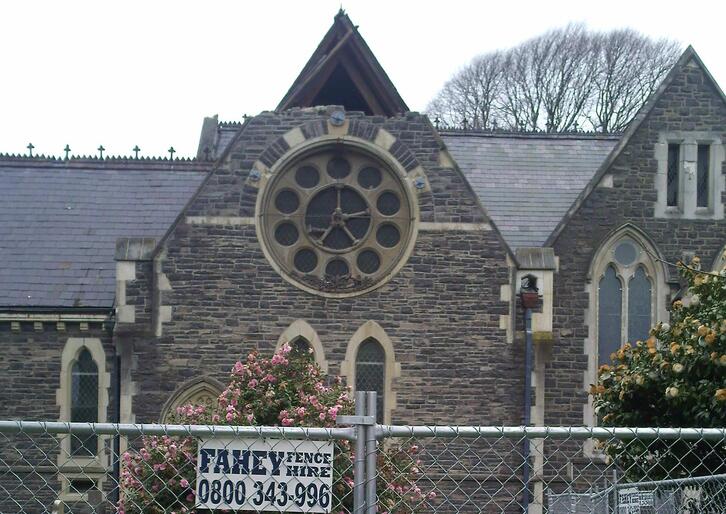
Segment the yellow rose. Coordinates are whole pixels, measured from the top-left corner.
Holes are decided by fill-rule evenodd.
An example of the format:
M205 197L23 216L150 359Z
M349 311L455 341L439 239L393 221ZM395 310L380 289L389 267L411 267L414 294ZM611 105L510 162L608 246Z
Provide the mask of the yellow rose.
M721 355L719 359L719 364L723 366L726 366L726 354L722 355Z
M698 335L700 336L704 336L709 332L709 328L708 327L704 325L700 325L697 330Z
M679 389L675 386L671 386L673 387L668 387L666 390L666 397L672 398L676 398L679 394Z
M683 372L685 368L682 363L676 363L677 364L674 364L672 370L673 368L674 373L679 374Z
M722 389L718 389L715 393L715 397L717 401L726 401L726 388Z
M711 344L713 344L716 338L716 333L712 331L709 332L709 333L705 335L704 339L706 343Z

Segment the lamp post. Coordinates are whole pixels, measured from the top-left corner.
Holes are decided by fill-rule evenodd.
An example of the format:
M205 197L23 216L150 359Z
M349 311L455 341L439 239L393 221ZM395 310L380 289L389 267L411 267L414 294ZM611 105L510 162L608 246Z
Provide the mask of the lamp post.
M537 306L539 299L539 294L537 286L537 277L529 274L521 278L519 295L522 306L524 310L525 328L525 360L524 401L523 424L526 428L530 423L531 411L531 384L532 362L533 347L532 346L532 309ZM525 436L523 444L523 486L523 513L527 514L530 501L529 492L530 464L529 462L530 452L530 443L529 438Z

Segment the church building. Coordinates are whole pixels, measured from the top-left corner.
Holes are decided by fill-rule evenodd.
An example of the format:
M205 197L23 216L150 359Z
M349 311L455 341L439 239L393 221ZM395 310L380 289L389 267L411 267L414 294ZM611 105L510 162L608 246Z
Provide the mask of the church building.
M726 247L725 186L726 97L693 49L688 48L624 133L522 133L438 128L426 115L411 111L347 15L341 12L277 107L240 121L203 120L197 158L0 156L0 419L138 423L165 422L179 405L219 395L235 362L255 349L267 357L284 343L311 350L319 366L355 389L378 390L379 424L590 425L597 423L587 392L598 368L622 342L646 338L651 325L668 318L668 308L684 286L670 263L698 254L705 266L722 269ZM60 469L73 461L56 485L59 497L76 498L91 486L103 490L110 462L101 437L71 445L69 439L55 458ZM528 366L520 285L524 278L539 291L532 317L532 361ZM530 387L531 409L525 413L525 388Z

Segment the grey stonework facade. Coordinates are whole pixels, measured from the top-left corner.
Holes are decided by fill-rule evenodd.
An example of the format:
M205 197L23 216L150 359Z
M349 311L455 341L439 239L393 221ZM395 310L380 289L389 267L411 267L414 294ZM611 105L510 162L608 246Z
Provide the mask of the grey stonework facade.
M459 224L460 230L421 227L409 260L390 281L370 293L350 298L330 298L305 292L283 280L264 256L253 224L236 219L254 218L257 189L250 184L248 174L258 160L271 165L288 149L281 135L299 127L308 138L327 135L330 109L323 108L263 114L248 121L221 167L215 170L157 252L156 262L170 284L170 291L159 293L161 304L171 307L171 319L161 324L161 337L152 336L153 328L148 322L149 339L134 339L134 353L139 358L132 374L137 392L133 399L136 421L157 421L162 405L178 386L202 373L224 382L234 361L254 349L271 355L282 332L299 318L310 324L321 339L330 373L339 374L351 336L370 319L378 323L391 340L401 375L391 384L397 406L391 420L406 423L450 419L485 420L495 424L519 423L521 414L510 407L521 401L522 375L516 372L522 347L507 341L506 330L500 328L500 316L509 313L509 302L500 300L500 290L511 283L512 261L501 238L491 227L477 200L459 171L439 166L439 153L442 145L427 119L415 113L393 120L350 113L348 135L374 142L381 128L397 139L390 151L407 169L424 168L430 190L421 194L421 223ZM218 220L224 217L233 218L229 225Z
M608 237L623 226L630 225L652 244L658 257L672 263L692 255L701 256L705 266L710 266L723 250L726 239L726 222L722 220L660 219L654 215L657 198L656 179L656 147L663 132L699 131L726 137L726 103L707 72L692 59L679 66L649 112L630 136L619 155L602 172L602 176L612 176L611 184L595 186L576 211L565 221L551 243L559 260L559 269L555 279L553 323L555 337L551 362L547 366L547 405L545 422L549 424L579 424L590 421L583 412L583 405L587 403L586 380L594 375L588 372L587 340L595 337L587 319L590 302L588 290L598 278L589 275L597 251ZM659 263L666 278L667 287L658 291L668 305L681 288L677 272L671 267ZM716 171L722 176L726 171L725 166ZM722 203L726 198L722 191ZM578 400L573 402L573 393Z
M651 322L667 318L667 305L683 291L675 273L659 259L672 262L697 253L706 266L719 260L726 244L726 224L715 205L701 216L658 215L663 183L662 144L684 134L706 135L719 168L711 170L711 191L724 202L726 99L693 50L688 49L660 88L623 135L515 134L437 131L427 117L409 110L356 30L334 57L325 57L353 25L341 14L278 108L238 123L204 122L197 160L49 159L0 156L0 183L16 203L0 203L0 313L0 419L70 420L70 371L80 351L88 349L99 366L99 421L159 422L181 401L220 392L235 361L256 349L269 357L281 343L301 335L315 349L317 362L355 387L357 347L371 336L385 349L384 421L395 423L518 425L524 421L524 322L517 288L524 275L536 276L541 298L533 314L534 346L530 422L534 425L582 425L596 422L586 392L598 363L598 283L620 239L636 243L651 286ZM412 241L393 272L363 291L330 290L302 284L271 256L261 235L266 187L286 162L317 147L353 147L389 164L411 198ZM333 98L352 101L355 107L324 102L325 70L347 58L366 80L343 85ZM534 487L535 499L542 503L542 484Z

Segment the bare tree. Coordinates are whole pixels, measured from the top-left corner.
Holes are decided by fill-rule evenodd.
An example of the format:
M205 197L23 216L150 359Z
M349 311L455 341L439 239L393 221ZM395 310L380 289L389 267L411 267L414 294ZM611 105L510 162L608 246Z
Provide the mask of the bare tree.
M596 80L594 108L587 114L589 119L595 129L605 132L614 132L623 130L646 100L654 91L676 61L680 52L680 46L672 41L663 39L655 41L630 29L611 31L601 36L601 50L598 55L599 60Z
M677 58L680 49L676 43L668 40L655 41L630 29L602 33L590 32L582 24L572 24L529 40L509 50L482 55L452 77L429 105L427 112L449 125L464 124L474 128L490 128L495 124L514 130L568 131L587 127L601 131L618 131L623 129L664 77Z
M503 60L500 52L494 52L477 57L468 65L454 75L432 101L427 109L431 116L437 117L443 124L456 126L463 123L475 128L490 128L496 117L495 101L499 97L502 83Z

